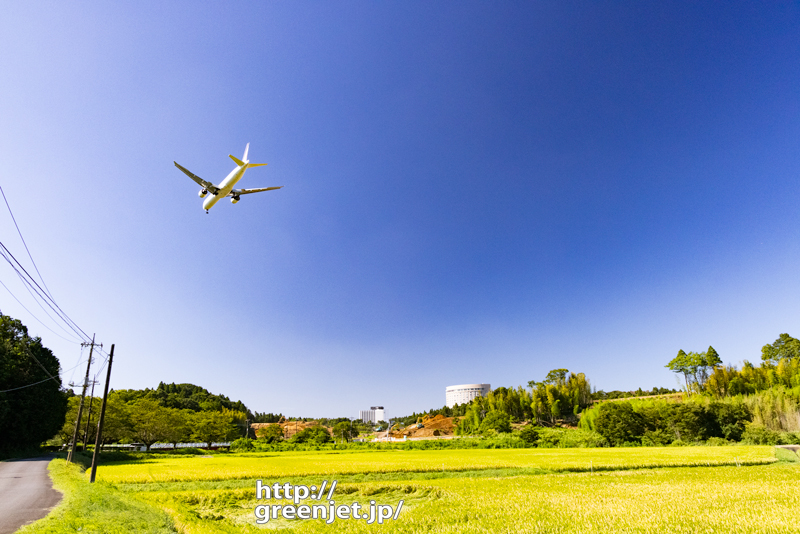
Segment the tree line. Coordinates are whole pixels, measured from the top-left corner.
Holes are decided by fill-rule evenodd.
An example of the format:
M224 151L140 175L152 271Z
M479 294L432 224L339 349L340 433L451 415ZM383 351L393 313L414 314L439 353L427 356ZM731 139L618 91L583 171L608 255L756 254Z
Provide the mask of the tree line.
M237 438L245 434L246 413L225 408L217 410L195 410L165 406L153 398L144 395L130 401L126 392L109 391L101 445L112 443L141 443L149 450L154 443L170 443L177 447L177 443L192 442L202 442L209 448L213 442L222 442ZM79 442L94 443L96 430L96 419L102 399L86 397L84 409L84 420L80 427ZM80 398L75 396L69 399L69 406L58 435L63 442L67 443L72 439ZM89 406L94 422L87 422Z
M37 447L56 433L62 424L67 405L68 394L61 386L59 361L48 348L43 346L40 337L30 337L27 329L20 321L0 313L0 457Z

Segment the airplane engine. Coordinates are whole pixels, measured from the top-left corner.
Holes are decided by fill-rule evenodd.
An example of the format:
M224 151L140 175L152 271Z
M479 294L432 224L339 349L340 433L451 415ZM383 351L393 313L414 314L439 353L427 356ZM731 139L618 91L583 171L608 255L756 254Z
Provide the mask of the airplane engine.
M231 198L231 203L234 204L238 203L241 197L235 196Z
M204 189L199 192L199 196L200 198L204 198L208 193L209 192L205 189Z

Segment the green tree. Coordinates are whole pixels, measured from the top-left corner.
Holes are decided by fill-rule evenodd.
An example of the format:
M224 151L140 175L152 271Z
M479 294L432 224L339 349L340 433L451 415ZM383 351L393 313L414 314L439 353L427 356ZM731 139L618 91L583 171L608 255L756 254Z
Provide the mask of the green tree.
M358 432L353 430L351 422L347 421L342 421L333 426L333 435L334 439L339 441L346 442L350 442L353 438L357 436Z
M594 425L597 432L613 445L619 446L628 443L639 443L646 429L644 417L633 410L631 403L626 401L611 401L603 403L600 407L598 414L594 421Z
M67 408L67 393L61 389L60 366L58 360L49 349L43 346L40 338L30 338L27 329L19 320L0 314L0 391L6 391L0 394L0 452L9 452L35 447L56 435L63 424Z
M192 438L204 443L210 448L213 442L220 442L237 436L237 430L231 415L221 412L212 411L204 412L200 411L192 415L190 425L192 432Z
M781 359L800 359L800 340L794 338L788 334L782 333L774 343L762 346L762 359L766 364L777 365Z
M131 433L132 438L144 444L149 452L151 444L166 440L169 434L170 426L170 410L161 406L154 400L143 398L133 403L130 407Z
M481 423L480 428L480 433L485 433L490 430L497 432L505 432L503 433L511 432L510 416L506 413L498 411L491 411L486 416Z
M190 421L193 414L191 410L185 409L169 408L165 408L169 422L167 430L163 438L164 441L173 445L173 448L177 448L177 444L181 442L185 442L191 438L191 430Z
M289 441L293 443L301 443L318 444L329 443L333 441L330 434L325 427L319 426L312 426L301 431L293 435Z
M268 443L274 443L278 442L282 440L284 435L283 430L280 425L276 424L269 424L268 426L259 428L256 432L256 435L259 440L262 440Z
M529 444L535 444L539 441L540 433L539 428L531 424L527 424L520 432L520 438L524 441Z
M565 384L566 376L569 371L566 369L560 368L562 369L555 369L550 371L546 377L544 381L545 384L551 384L555 386L560 386Z
M106 410L102 435L102 441L101 445L108 443L118 442L132 437L132 426L129 408L114 392L110 392L107 399Z
M684 375L687 391L689 391L689 384L690 364L686 353L681 348L676 357L665 366L674 372L683 374Z

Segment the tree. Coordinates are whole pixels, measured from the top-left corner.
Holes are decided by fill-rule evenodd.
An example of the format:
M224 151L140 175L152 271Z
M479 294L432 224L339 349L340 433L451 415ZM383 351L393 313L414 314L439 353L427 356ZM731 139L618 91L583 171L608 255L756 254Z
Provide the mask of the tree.
M161 406L155 401L147 398L141 398L130 406L130 415L132 427L131 435L136 440L144 444L149 452L151 444L161 441L165 441L169 435L170 427L170 410Z
M266 427L262 427L257 430L256 433L257 438L264 441L268 443L275 443L283 439L283 430L280 425L276 424L271 424Z
M211 448L213 442L223 441L235 436L237 432L231 416L222 412L211 411L209 412L198 412L192 415L190 425L192 432L192 438L207 444L207 448Z
M60 365L58 360L49 349L43 346L40 338L30 338L27 329L19 320L0 314L0 391L6 391L0 395L0 451L10 452L38 446L58 433L63 423L67 408L67 393L61 389Z
M569 371L566 369L560 368L562 369L555 369L550 371L546 377L544 381L545 384L551 384L556 386L560 386L564 384L566 376Z
M529 444L535 444L538 442L540 434L539 432L539 428L531 424L524 426L520 433L520 438L524 441Z
M770 345L764 345L762 348L762 359L766 364L777 365L781 359L800 359L800 340L794 338L786 333L782 333L776 341Z
M691 352L687 353L682 350L679 351L677 356L665 366L675 372L684 375L688 392L693 388L698 391L703 391L707 380L711 371L722 363L722 361L715 349L710 345L708 351L704 352Z
M683 374L684 375L687 391L689 391L689 382L688 378L690 370L687 354L681 349L678 353L676 357L665 366L674 372Z
M480 428L481 434L491 430L497 432L502 432L506 433L511 432L510 416L506 413L498 411L491 411L486 416L481 423Z
M612 444L617 446L632 443L639 442L646 429L644 417L633 410L631 403L626 401L613 401L604 403L599 407L599 412L594 421L596 431Z
M128 407L115 392L110 392L107 399L106 410L102 435L102 441L101 446L107 443L116 442L132 437L132 424Z
M165 408L169 421L169 425L163 438L165 442L173 444L173 448L177 448L177 443L187 441L191 436L190 419L193 413L191 410L171 408Z
M331 436L325 427L319 426L312 426L301 431L292 436L292 437L289 441L293 443L304 443L317 444L330 443L332 440Z
M343 442L347 442L352 441L353 438L357 436L358 432L353 430L351 422L347 421L343 421L336 424L333 428L333 434L334 438L342 441Z

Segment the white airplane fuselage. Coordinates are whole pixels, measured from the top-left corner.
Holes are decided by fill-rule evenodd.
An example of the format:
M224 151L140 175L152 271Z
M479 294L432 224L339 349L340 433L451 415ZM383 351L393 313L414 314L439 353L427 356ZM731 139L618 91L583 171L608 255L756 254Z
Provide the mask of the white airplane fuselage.
M238 166L233 170L229 174L218 186L219 190L217 194L214 194L210 192L203 202L203 209L207 210L214 206L218 201L218 200L227 196L243 176L247 168L246 164L242 166Z

